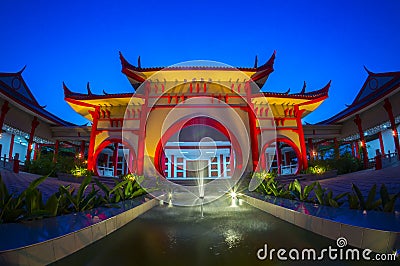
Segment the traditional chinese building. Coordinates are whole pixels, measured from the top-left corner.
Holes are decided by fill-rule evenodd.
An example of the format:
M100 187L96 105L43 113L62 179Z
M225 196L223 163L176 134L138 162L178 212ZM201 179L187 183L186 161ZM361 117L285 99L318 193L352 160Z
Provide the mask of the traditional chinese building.
M60 145L64 145L73 146L73 143L61 143L53 137L52 131L52 127L70 127L75 125L64 120L47 111L44 106L40 105L32 93L22 76L25 67L19 71L14 73L0 73L0 104L1 108L0 121L0 153L2 162L2 166L6 166L8 162L15 158L22 163L26 160L30 160L36 158L41 147L45 146L49 146L57 150Z
M142 68L139 57L137 66L132 65L120 54L122 69L132 86L132 93L110 94L94 94L88 84L87 93L72 92L64 83L65 100L77 112L92 122L88 152L88 168L101 175L114 176L132 171L142 175L147 162L155 165L156 170L169 179L184 179L193 177L191 164L204 164L204 177L209 178L218 177L229 178L233 167L251 171L257 168L266 168L269 164L281 174L297 173L307 167L307 153L303 128L301 120L319 106L328 96L330 82L320 90L306 91L306 85L297 93L284 93L266 92L261 89L273 71L275 52L265 64L258 66L257 59L254 66L249 68L224 66L179 66ZM247 140L249 144L249 161L245 164L238 163L238 159L245 156L243 148L238 146L244 137L239 133L237 138L224 124L224 120L210 117L222 110L234 110L224 118L232 124L241 123L248 131ZM211 136L215 147L209 147L211 142L202 142L201 159L195 160L199 142ZM56 135L73 138L77 136L74 131L67 133L61 129ZM185 117L188 112L199 114L195 117ZM273 138L265 136L276 128ZM162 128L165 121L169 123L167 128ZM172 110L179 113L172 116ZM206 109L209 113L202 116Z
M394 163L400 159L399 154L399 142L398 133L400 121L400 72L396 72L374 73L365 68L368 75L362 87L351 104L347 105L342 111L328 119L315 125L306 125L305 128L306 137L308 141L311 158L318 157L318 147L331 141L336 150L336 156L340 155L340 149L349 152L354 156L362 159L364 166L367 167L370 161L374 163L376 154L383 156L383 163Z
M88 168L103 176L116 176L130 172L142 174L148 163L153 164L158 172L168 179L188 179L193 178L195 165L202 165L203 176L207 178L230 178L233 170L239 168L248 171L270 167L281 174L294 174L307 167L307 161L323 157L322 151L328 147L335 157L347 152L363 160L366 168L378 153L382 155L384 166L399 160L399 144L398 133L400 121L400 72L373 73L367 69L367 79L352 103L333 117L314 125L302 125L301 120L320 105L328 96L330 82L320 90L306 91L306 83L298 93L282 93L266 92L262 88L273 70L275 52L265 64L258 67L257 60L252 68L236 68L224 65L179 65L165 68L161 67L142 68L139 57L137 66L132 65L120 54L122 70L132 86L132 93L108 94L94 94L88 84L86 93L73 92L64 84L65 99L73 109L91 121L91 126L77 126L63 120L49 112L38 103L22 76L23 70L13 73L0 73L0 123L2 130L0 137L0 150L2 166L17 156L21 162L36 159L44 147L51 147L56 157L59 147L72 147L78 157L88 157ZM235 134L228 126L237 124L244 126ZM238 161L248 152L248 162L244 164ZM222 113L221 119L213 115ZM239 145L248 142L247 148Z

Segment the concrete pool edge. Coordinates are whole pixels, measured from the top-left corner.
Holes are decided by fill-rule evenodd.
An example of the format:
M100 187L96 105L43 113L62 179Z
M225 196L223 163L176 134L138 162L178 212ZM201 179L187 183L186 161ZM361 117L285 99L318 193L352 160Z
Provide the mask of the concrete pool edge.
M344 223L334 221L306 214L280 206L246 195L241 195L242 199L249 204L280 219L288 222L304 229L331 239L335 240L340 237L344 237L348 240L348 245L359 248L366 249L370 249L376 252L381 252L390 253L397 249L400 249L400 232L385 231L381 230L349 225Z
M68 234L31 245L3 251L0 251L0 265L42 265L49 264L65 257L101 239L105 237L154 207L158 204L158 198L153 198L133 208L97 223Z

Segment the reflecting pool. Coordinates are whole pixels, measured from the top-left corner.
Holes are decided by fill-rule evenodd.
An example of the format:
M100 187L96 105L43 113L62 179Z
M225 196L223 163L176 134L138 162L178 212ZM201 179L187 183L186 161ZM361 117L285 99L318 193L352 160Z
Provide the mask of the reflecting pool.
M53 264L56 265L187 265L284 265L299 265L299 262L281 262L275 257L272 262L268 260L261 261L257 259L257 250L268 244L269 249L290 248L313 248L320 250L329 246L336 247L336 241L328 239L283 221L244 203L232 206L232 198L227 196L204 206L204 218L201 218L200 206L192 207L168 207L168 205L158 206L147 212L105 238ZM358 265L366 262L353 262L339 261L340 265ZM337 261L324 261L323 265L339 265ZM313 265L308 260L302 265Z

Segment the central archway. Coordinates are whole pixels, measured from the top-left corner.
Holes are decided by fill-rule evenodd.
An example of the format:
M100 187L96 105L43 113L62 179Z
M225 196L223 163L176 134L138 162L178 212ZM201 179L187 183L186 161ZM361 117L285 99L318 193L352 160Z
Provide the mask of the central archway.
M120 175L124 175L136 171L136 155L131 145L126 141L122 139L116 138L110 138L103 141L96 150L94 154L94 161L96 162L94 170L95 175L101 176L112 177L117 177ZM107 148L111 148L109 152L104 152ZM125 148L127 151L124 152Z
M157 145L154 161L155 167L159 173L167 179L176 180L189 179L195 177L192 169L196 169L196 165L200 165L204 171L203 175L208 179L229 178L234 175L234 169L242 169L242 154L236 137L231 133L229 129L213 118L203 116L198 117L182 119L173 124L164 134ZM178 158L174 155L181 155Z

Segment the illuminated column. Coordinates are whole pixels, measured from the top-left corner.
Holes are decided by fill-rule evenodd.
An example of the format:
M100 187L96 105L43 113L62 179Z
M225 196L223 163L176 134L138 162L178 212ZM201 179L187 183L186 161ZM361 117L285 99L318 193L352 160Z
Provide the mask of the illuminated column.
M297 126L297 131L299 138L300 145L301 151L301 157L303 158L299 158L301 162L301 167L299 164L299 170L308 168L307 153L305 143L304 132L303 130L301 118L303 113L305 110L304 109L302 110L299 109L298 105L295 105L294 107L296 120Z
M148 82L146 82L145 91L144 102L142 106L141 105L140 118L140 126L138 139L138 143L137 164L137 174L139 175L143 175L144 161L144 150L145 146L146 130L146 121L148 109L147 107L148 105L148 100L150 87Z
M114 148L112 160L113 160L113 175L116 176L117 176L117 172L118 158L118 148L119 144L118 143L114 143Z
M251 143L252 159L253 164L252 165L253 169L251 170L256 171L258 165L259 153L258 141L257 122L256 115L255 115L251 101L251 87L249 82L246 82L245 86L245 90L247 94L247 100L248 108L247 108L249 124L250 132Z
M79 154L80 159L84 159L85 147L85 142L86 141L82 140L80 145L80 149Z
M5 117L10 108L9 106L9 102L7 101L5 101L2 106L1 110L0 119L0 130L1 132L4 123Z
M388 114L391 125L392 133L394 141L396 151L397 151L398 158L400 161L400 149L398 133L396 127L395 121L392 109L392 106L388 98L386 98L384 102L384 107Z
M12 159L14 143L15 136L13 133L11 136L9 151L9 157L8 157L10 161Z
M386 154L385 153L384 145L382 136L382 132L378 132L378 136L380 145L380 150L382 155Z
M310 157L310 161L313 161L315 159L314 156L314 148L312 140L312 138L308 138L308 146Z
M129 170L128 173L133 173L134 169L134 160L133 151L131 150L129 150L128 169ZM165 166L165 163L164 164Z
M363 129L362 128L362 122L360 117L357 113L355 120L354 118L354 121L358 128L360 140L361 142L361 148L363 156L363 158L364 168L366 168L368 164L368 155L367 151L366 146Z
M28 161L30 161L31 157L32 147L33 149L33 141L35 130L39 124L37 117L34 117L31 124L31 129L28 144L26 159Z
M91 130L90 141L88 151L88 161L87 166L88 170L94 171L95 167L94 166L95 162L94 161L94 151L95 141L97 133L97 129L98 121L100 115L99 113L100 109L99 107L95 107L95 110L89 110L89 113L92 117L93 121Z
M35 142L34 157L34 158L32 159L37 160L38 156L38 153L40 148L40 144L36 143Z
M56 163L57 161L59 146L59 140L56 140L55 144L54 145L53 161L53 163Z

